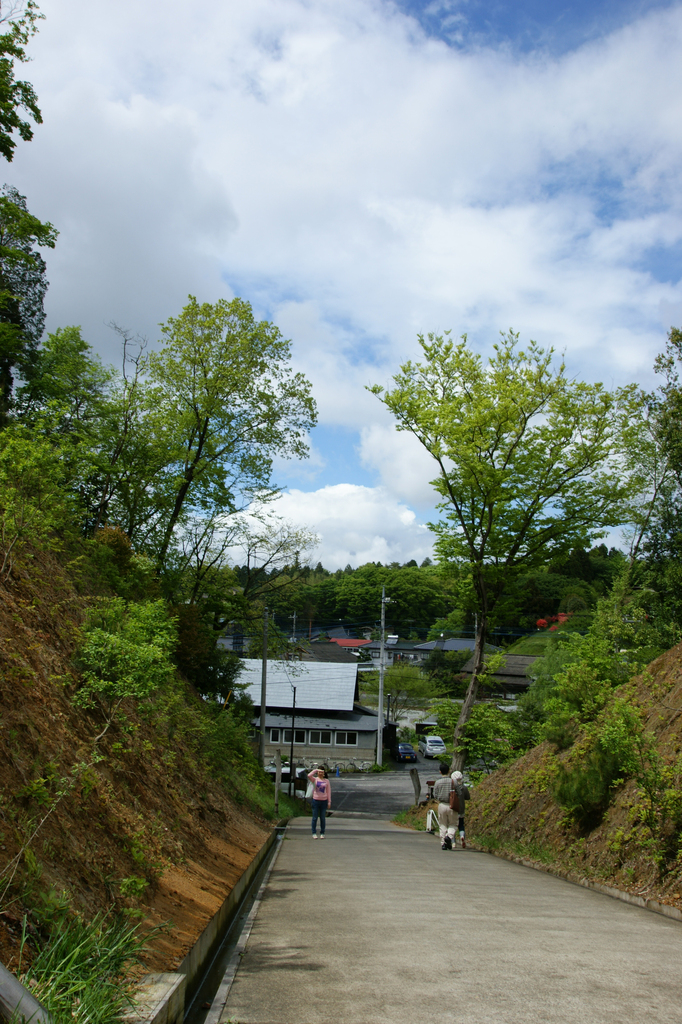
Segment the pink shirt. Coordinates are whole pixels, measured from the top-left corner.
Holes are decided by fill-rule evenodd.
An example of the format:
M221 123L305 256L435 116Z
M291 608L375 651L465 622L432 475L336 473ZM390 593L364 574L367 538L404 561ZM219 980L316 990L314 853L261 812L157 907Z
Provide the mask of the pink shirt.
M307 775L309 779L313 784L314 790L312 799L321 801L326 800L329 808L331 807L331 787L328 779L320 779L313 771Z

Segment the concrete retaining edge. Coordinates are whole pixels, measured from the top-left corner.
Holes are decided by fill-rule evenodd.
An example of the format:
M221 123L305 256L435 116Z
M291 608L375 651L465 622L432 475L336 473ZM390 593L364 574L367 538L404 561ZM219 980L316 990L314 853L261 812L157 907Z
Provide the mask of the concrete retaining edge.
M665 905L654 899L647 899L601 883L596 882L572 872L567 871L522 858L512 854L488 849L467 841L467 847L488 854L517 863L523 866L544 872L577 885L600 892L611 897L641 908L667 917L678 922L682 922L682 911L676 907Z
M221 906L177 968L177 972L186 975L186 995L191 998L206 968L213 957L222 939L228 924L234 916L238 905L270 851L277 838L277 833L274 828L271 834L239 879Z
M131 1024L181 1024L184 1017L185 1003L193 995L216 952L230 923L235 916L242 899L269 853L277 838L277 832L275 828L233 887L220 908L208 923L193 946L182 960L175 973L145 976L136 985L138 993L135 1007L125 1018Z

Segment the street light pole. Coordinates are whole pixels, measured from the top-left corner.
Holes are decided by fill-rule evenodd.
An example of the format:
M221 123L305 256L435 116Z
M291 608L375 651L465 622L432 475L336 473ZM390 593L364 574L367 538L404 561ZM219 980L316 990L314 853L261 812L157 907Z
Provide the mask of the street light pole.
M384 687L384 667L385 645L385 607L386 603L385 586L382 586L381 611L380 659L379 674L378 720L376 761L378 766L382 766L383 744L383 726L384 722L383 713Z
M266 605L264 609L263 634L263 655L262 668L261 691L260 725L259 748L259 761L261 766L264 767L265 757L266 700L267 678L267 650L268 628L268 609Z
M292 784L293 786L293 794L295 797L295 782L293 781L294 763L294 739L295 721L296 699L296 687L292 685L293 695L291 733L291 741L289 767L289 796L292 797Z

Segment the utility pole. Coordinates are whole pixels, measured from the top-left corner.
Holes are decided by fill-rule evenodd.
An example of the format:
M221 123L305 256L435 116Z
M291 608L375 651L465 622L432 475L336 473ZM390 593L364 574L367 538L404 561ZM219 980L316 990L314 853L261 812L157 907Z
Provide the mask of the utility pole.
M296 620L297 614L295 610L292 616L289 617L293 618L293 634L291 639L295 642L296 638Z
M382 766L383 744L383 731L384 719L383 712L384 690L384 677L385 637L385 604L391 600L386 598L385 591L385 586L382 586L381 611L380 659L379 674L378 724L377 737L377 746L376 761L378 765Z
M259 761L261 766L264 767L265 757L265 739L267 672L267 649L268 627L268 609L266 605L264 609L263 632L263 655L262 668L261 691L260 726L259 749Z
M295 797L294 766L294 748L296 697L296 687L292 685L293 695L291 733L291 741L289 767L289 796L292 797L292 785L293 787L293 794Z

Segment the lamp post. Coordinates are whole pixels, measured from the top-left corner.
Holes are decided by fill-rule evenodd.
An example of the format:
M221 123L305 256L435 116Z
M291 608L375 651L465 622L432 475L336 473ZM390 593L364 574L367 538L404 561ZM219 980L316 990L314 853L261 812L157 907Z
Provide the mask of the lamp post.
M382 586L381 611L380 661L379 672L378 728L377 731L377 747L376 760L378 765L382 766L383 742L383 728L384 722L383 711L384 689L384 667L385 645L385 605L390 602L390 598L386 598L385 591L385 586Z
M292 685L293 697L291 731L291 741L289 767L289 796L292 797L292 785L294 785L293 793L295 797L295 785L293 782L294 762L294 737L295 721L296 699L296 687Z
M262 667L261 690L260 726L259 747L259 760L261 767L264 767L265 757L265 733L266 711L267 666L267 644L268 622L268 609L266 605L264 611L263 634L263 656Z

